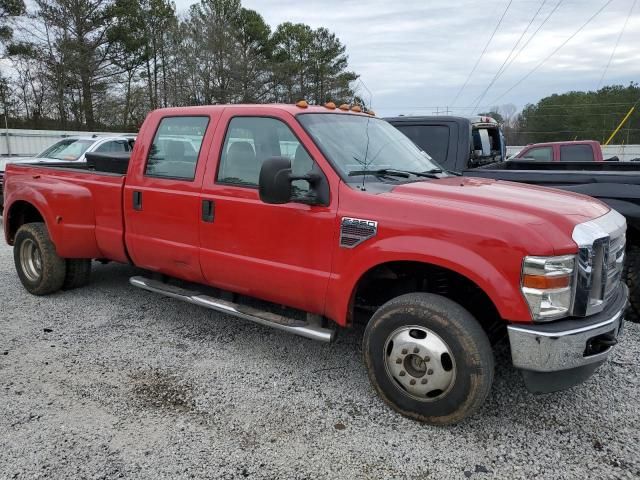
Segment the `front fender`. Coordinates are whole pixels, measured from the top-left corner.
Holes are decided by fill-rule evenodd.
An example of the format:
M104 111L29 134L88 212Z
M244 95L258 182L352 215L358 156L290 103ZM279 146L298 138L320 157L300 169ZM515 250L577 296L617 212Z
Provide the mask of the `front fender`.
M25 202L36 208L43 218L58 255L64 258L93 258L101 256L96 240L95 229L95 215L93 198L88 188L56 178L42 177L21 172L16 168L7 178L5 186L7 192L5 210L6 215L5 224L5 236L9 242L9 231L8 226L12 220L12 216L17 214L21 202Z
M352 250L342 249L338 252L339 270L332 274L327 293L326 316L343 325L347 323L349 304L360 279L371 269L384 263L400 261L411 261L434 265L453 271L469 279L485 292L494 304L502 318L519 322L531 322L531 317L528 307L520 290L520 272L521 258L526 254L515 249L510 252L503 250L498 257L495 252L488 254L492 262L477 252L445 239L410 236L395 236L375 241L368 241ZM486 245L487 251L491 250L492 246Z

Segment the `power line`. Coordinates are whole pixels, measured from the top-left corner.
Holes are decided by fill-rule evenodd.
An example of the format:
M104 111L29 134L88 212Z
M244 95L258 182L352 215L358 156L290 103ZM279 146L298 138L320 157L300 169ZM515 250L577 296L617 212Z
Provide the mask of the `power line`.
M599 9L570 36L559 46L555 49L531 70L526 74L511 87L494 100L491 104L495 104L502 98L513 90L534 73L562 48L579 33L614 0L609 0Z
M593 129L573 130L563 130L541 131L529 131L525 130L521 131L516 131L513 133L521 134L519 133L536 134L545 134L568 133L591 133L597 131L607 132L611 129L594 128ZM626 129L623 130L636 131L640 131L640 128L632 128Z
M500 74L498 80L505 72L514 62L529 44L547 22L559 7L564 0L559 0L556 4L533 33L532 34L505 67Z
M476 104L476 109L484 98L491 87L495 82L499 76L502 70L507 62L511 57L525 35L526 34L541 10L546 3L547 0L543 0L539 7L520 36L516 42L498 70L495 74L490 82L478 98Z
M615 43L615 45L612 51L605 68L599 81L597 89L600 88L610 65L617 49L622 36L626 28L628 22L638 0L634 0L634 1L631 7L623 25L622 29L619 34Z
M476 62L467 77L465 81L455 96L451 103L452 107L466 87L469 81L487 50L488 47L494 37L511 5L513 0L509 0L509 2L506 7L496 26L493 31Z
M536 106L535 109L558 108L574 108L597 107L626 106L630 106L634 105L634 102L619 102L615 103L589 103L579 104L557 105L548 105ZM427 106L405 105L393 105L385 107L378 107L384 109L404 109L429 110L440 109L444 111L445 109L462 110L472 110L476 108L475 106L446 107L441 105ZM488 108L490 106L484 106Z

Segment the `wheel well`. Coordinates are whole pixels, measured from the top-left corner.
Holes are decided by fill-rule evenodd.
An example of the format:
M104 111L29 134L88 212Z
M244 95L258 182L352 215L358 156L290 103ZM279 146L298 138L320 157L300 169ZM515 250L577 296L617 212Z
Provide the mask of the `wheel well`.
M502 320L495 305L485 292L475 283L466 277L454 271L434 265L417 262L389 262L372 268L361 277L357 284L352 297L349 311L351 320L356 323L367 323L375 311L383 304L392 299L405 293L422 292L438 294L458 303L470 312L477 319L493 343L506 335L506 324Z
M25 201L17 201L11 206L10 210L6 213L8 220L8 229L7 236L10 244L13 244L16 232L23 225L27 223L44 222L44 219L38 209L31 204Z

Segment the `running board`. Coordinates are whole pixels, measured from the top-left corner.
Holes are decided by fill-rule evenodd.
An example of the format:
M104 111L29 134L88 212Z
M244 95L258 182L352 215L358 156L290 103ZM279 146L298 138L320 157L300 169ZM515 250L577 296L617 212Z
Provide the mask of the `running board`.
M228 314L266 326L271 327L311 339L326 342L334 341L335 331L321 326L318 322L298 320L262 310L201 294L195 291L185 289L159 281L139 276L130 277L130 282L133 286L217 311Z

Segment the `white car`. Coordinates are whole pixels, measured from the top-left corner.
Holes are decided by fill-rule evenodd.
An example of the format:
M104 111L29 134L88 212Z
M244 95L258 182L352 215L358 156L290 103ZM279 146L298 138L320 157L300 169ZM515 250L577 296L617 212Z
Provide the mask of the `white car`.
M58 163L75 162L82 163L86 162L85 154L88 152L109 153L130 152L133 147L135 136L99 136L86 136L68 137L58 141L37 155L29 157L12 157L0 159L0 210L2 209L3 201L3 180L5 168L8 163L28 163L32 162L43 163Z

